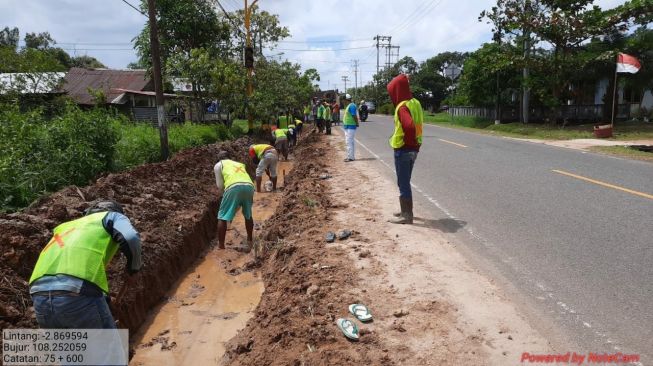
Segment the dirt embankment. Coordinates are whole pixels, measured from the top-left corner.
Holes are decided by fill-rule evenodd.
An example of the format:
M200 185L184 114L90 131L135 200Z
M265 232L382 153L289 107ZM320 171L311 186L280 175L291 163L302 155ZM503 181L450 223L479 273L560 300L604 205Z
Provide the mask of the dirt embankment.
M357 287L358 277L350 265L351 261L343 251L327 247L324 242L324 233L327 228L333 230L334 221L332 215L339 206L332 200L325 182L319 176L325 172L324 156L335 153L324 144L323 137L312 135L305 139L294 155L297 162L293 171L286 179L286 187L283 198L276 212L265 224L267 229L265 258L260 269L265 283L265 290L254 317L248 321L246 328L227 345L223 363L230 365L323 365L358 364L381 365L390 363L387 353L382 351L378 335L371 331L362 330L362 340L357 343L349 342L339 333L335 324L336 317L344 315L342 308L353 302L364 302L369 299L364 292L352 296L346 289ZM231 273L236 273L247 268L233 268Z
M115 304L116 315L123 327L127 327L133 332L139 327L150 309L157 304L168 289L207 246L215 235L217 225L216 214L218 203L213 169L218 151L222 149L229 151L233 157L243 161L247 160L247 148L251 140L244 138L236 141L193 149L175 155L170 161L142 166L122 173L109 175L100 179L94 184L84 188L68 187L37 202L27 209L16 214L0 214L0 255L0 329L16 327L36 327L27 282L40 251L50 238L52 230L58 224L81 216L84 209L95 199L106 198L114 199L123 204L127 215L141 235L144 267L119 303ZM117 255L108 270L111 293L114 298L123 286L124 274L124 257ZM253 173L253 166L248 166L248 170Z

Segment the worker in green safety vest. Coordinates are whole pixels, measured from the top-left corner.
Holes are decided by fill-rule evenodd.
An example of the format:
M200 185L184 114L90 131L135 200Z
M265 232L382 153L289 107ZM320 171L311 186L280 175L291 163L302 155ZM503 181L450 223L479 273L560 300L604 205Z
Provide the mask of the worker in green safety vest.
M276 150L273 146L266 144L254 144L249 147L249 155L253 162L253 163L257 165L256 172L256 188L257 192L261 192L261 186L263 174L267 173L273 185L273 191L276 191L277 181L277 172L278 154Z
M289 147L288 146L288 136L289 132L288 129L282 128L273 129L272 134L274 138L275 142L274 143L275 147L279 153L283 156L286 161L288 160Z
M227 223L233 220L238 209L242 208L242 212L245 222L245 226L247 234L247 241L246 245L243 249L248 252L253 248L253 219L252 212L254 193L254 184L249 174L247 173L245 164L229 159L229 153L221 150L218 154L218 161L214 167L214 171L216 182L221 200L218 215L218 245L220 249L225 249L225 244L227 227Z
M140 236L124 213L122 206L115 201L101 200L89 206L82 218L60 224L54 229L53 236L41 252L29 281L37 322L41 328L115 329L116 325L109 306L109 286L106 273L106 268L118 249L126 256L126 272L130 277L142 268Z

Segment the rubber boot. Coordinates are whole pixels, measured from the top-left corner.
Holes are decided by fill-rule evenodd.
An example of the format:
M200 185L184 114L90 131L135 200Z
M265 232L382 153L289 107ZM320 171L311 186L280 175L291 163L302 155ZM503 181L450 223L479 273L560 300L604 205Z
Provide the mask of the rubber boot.
M402 215L406 210L404 200L401 199L403 198L399 198L400 207L400 211L398 212L394 212L393 215L395 217L402 217Z
M402 211L401 215L396 219L390 220L391 223L398 224L412 224L413 222L412 202L412 198L400 198L401 211Z

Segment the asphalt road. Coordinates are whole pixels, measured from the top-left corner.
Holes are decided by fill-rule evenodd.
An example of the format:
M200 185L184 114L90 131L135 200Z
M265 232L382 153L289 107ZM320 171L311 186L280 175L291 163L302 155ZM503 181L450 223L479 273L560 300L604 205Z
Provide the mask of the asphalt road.
M622 159L597 154L434 126L425 124L423 143L413 175L414 195L418 205L438 229L451 232L466 249L490 262L492 268L515 287L520 295L528 299L540 321L550 322L583 349L570 351L610 353L624 352L641 354L643 364L653 364L653 164ZM357 132L357 156L377 160L379 169L393 178L393 156L387 142L393 128L392 117L372 115ZM396 199L398 192L387 192L388 199Z

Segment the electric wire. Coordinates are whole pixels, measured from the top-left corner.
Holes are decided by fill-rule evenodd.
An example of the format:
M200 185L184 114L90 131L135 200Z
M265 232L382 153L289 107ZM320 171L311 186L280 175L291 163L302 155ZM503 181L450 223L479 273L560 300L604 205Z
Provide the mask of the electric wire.
M142 11L130 3L126 0L120 0L132 8L140 13L144 16L148 17L149 16Z

